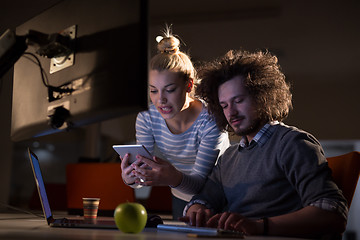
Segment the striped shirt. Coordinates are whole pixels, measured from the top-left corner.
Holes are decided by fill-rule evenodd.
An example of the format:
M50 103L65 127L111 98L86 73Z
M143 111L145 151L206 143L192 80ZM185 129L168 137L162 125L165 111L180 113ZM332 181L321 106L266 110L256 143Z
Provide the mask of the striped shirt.
M224 151L229 145L228 133L221 133L213 120L209 115L205 106L191 127L184 132L179 134L173 134L168 128L164 119L157 110L154 105L150 105L149 110L138 113L136 124L136 135L137 143L145 146L152 154L170 162L176 168L183 173L183 179L179 186L172 189L172 193L177 197L187 201L191 199L191 196L199 191L216 162L219 153Z

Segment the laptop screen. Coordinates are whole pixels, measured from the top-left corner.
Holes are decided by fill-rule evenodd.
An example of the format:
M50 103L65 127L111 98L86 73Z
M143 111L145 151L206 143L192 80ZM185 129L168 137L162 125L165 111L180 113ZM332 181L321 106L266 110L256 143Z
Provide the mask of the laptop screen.
M39 163L37 156L29 149L28 150L30 159L33 171L35 178L36 183L40 197L41 205L42 203L43 210L46 216L46 220L47 219L52 216L52 215L49 203L45 189L44 181L43 180Z

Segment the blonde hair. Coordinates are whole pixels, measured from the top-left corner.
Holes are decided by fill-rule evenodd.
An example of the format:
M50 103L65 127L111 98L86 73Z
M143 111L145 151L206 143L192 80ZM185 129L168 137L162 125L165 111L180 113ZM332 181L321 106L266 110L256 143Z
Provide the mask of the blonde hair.
M180 77L184 78L185 82L192 78L195 84L197 81L197 74L195 69L188 55L180 51L180 40L172 34L171 26L166 26L165 30L161 31L163 36L157 37L158 44L157 46L158 52L150 61L150 70L155 70L160 71L167 70L172 71L178 73Z

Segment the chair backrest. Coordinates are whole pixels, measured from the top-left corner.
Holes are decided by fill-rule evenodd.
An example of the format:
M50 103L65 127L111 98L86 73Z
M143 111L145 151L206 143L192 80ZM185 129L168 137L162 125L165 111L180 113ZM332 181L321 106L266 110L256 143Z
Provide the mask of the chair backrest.
M82 197L97 197L101 198L99 207L99 211L106 211L113 212L117 205L124 202L135 202L135 196L134 189L124 184L124 183L121 177L121 168L120 163L80 163L78 164L70 164L66 166L67 192L67 207L70 212L78 209L82 209Z
M328 164L332 171L333 180L343 192L344 196L348 202L348 206L350 207L352 200L356 187L358 180L360 172L360 152L354 151L343 155L331 157L327 158Z

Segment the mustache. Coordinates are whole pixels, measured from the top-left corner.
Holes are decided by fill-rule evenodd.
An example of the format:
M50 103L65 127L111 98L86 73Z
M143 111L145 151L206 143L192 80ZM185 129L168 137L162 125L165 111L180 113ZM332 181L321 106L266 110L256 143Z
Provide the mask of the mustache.
M245 116L239 115L235 116L231 116L229 119L229 122L238 121L236 120L241 120L245 119Z

